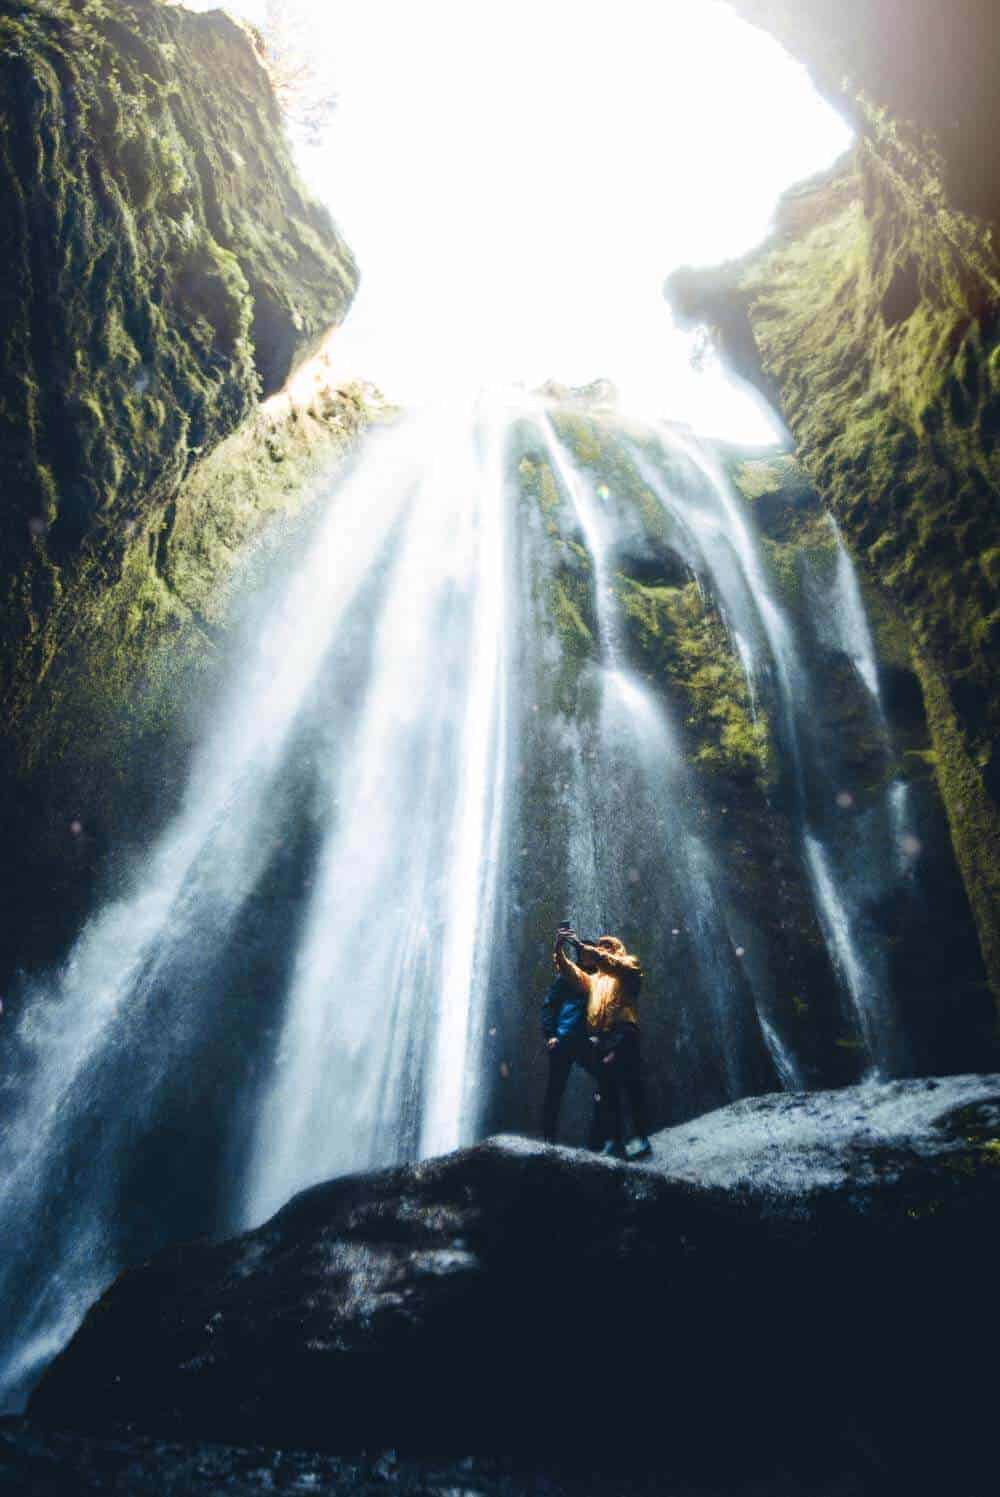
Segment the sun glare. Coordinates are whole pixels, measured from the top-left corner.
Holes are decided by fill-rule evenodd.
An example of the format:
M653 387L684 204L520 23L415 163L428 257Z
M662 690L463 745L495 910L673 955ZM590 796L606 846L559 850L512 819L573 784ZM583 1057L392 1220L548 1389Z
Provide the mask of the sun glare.
M300 164L344 231L362 267L362 289L332 353L338 372L370 378L395 399L414 401L483 383L614 380L628 408L688 421L703 431L744 440L767 440L773 430L752 399L711 365L699 374L690 368L691 339L675 328L661 293L665 276L681 263L715 263L745 252L766 233L778 194L788 185L828 165L850 142L848 127L815 93L806 74L773 41L712 0L536 0L422 0L370 0L343 8L320 0L288 0L283 8L299 13L312 58L320 58L338 94L338 106L321 145L300 149ZM247 2L231 8L264 21L267 4Z

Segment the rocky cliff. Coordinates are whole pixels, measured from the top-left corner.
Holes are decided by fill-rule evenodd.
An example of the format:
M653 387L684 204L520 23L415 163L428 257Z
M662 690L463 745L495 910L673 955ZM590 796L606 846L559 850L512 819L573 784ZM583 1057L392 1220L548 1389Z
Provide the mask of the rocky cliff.
M767 30L808 67L818 88L864 132L875 132L880 119L936 157L951 204L993 222L1000 212L1000 167L994 147L1000 116L995 84L1000 58L1000 43L993 0L889 0L840 0L834 7L825 0L732 0L735 9L747 20Z
M1000 995L1000 729L997 487L1000 482L1000 359L998 355L997 162L992 147L998 41L989 6L973 1L948 8L923 3L829 6L741 0L740 12L766 26L809 64L820 86L855 119L861 133L857 149L829 175L790 192L780 207L771 239L743 260L711 271L678 271L668 283L668 295L681 316L709 324L731 366L775 402L796 440L802 462L871 575L889 592L908 624L932 733L934 759L994 991Z
M44 1423L106 1435L123 1427L163 1437L346 1451L496 1452L621 1471L637 1458L664 1491L685 1479L746 1485L776 1473L803 1491L850 1471L879 1491L946 1478L949 1491L971 1493L989 1447L988 1390L968 1358L974 1336L988 1345L996 1326L989 1288L1000 1147L1000 1078L968 1077L752 1099L658 1135L652 1166L625 1165L507 1138L396 1172L340 1180L305 1193L259 1229L229 1242L181 1246L124 1275L99 1302L34 1394L30 1414Z
M4 115L0 168L0 251L3 257L0 440L7 497L0 523L0 616L0 698L8 720L18 717L72 632L81 601L121 577L139 540L160 561L175 517L174 502L187 472L251 412L259 393L270 394L348 308L358 277L352 258L325 211L307 196L291 163L273 90L250 36L220 12L199 16L149 0L107 6L99 0L41 0L28 5L0 4L0 82Z
M632 669L675 723L699 807L699 830L715 853L713 872L730 925L718 943L750 951L739 980L757 984L770 1020L803 1067L791 1085L831 1086L859 1079L867 1056L831 960L801 856L800 793L773 682L750 682L738 650L731 609L737 603L692 555L682 525L664 504L655 469L640 469L648 432L625 428L598 396L562 398L552 423L618 529L610 587L623 621L622 646ZM827 776L804 787L817 817L840 790L852 808L830 834L853 838L851 857L862 865L861 829L891 785L908 799L921 843L920 859L895 886L866 900L867 936L887 946L886 984L894 995L908 1047L896 1074L955 1072L990 1063L992 1015L973 925L949 837L909 629L887 591L873 579L864 579L864 605L878 662L879 713L829 614L845 602L836 589L839 543L818 493L794 457L786 453L719 446L718 468L729 480L738 522L747 525L759 550L762 588L798 640L805 734L822 744ZM511 475L520 493L518 526L532 560L521 591L528 636L553 643L520 663L525 698L534 705L521 728L527 745L521 774L523 831L512 840L531 851L513 860L511 892L530 957L511 979L512 992L543 993L548 981L548 933L565 913L564 819L572 816L572 801L553 801L552 784L563 773L551 725L568 722L586 730L598 705L591 672L601 655L593 573L580 523L546 449L530 424L512 442ZM697 1062L677 974L697 993L704 936L687 905L676 903L663 871L646 877L637 865L622 926L654 971L644 1022L654 1114L666 1122L727 1098L722 1073ZM512 1097L492 1115L495 1128L535 1131L545 1066L534 1025L499 1011L489 1049L513 1064ZM745 1091L771 1091L777 1078L767 1049L749 1042ZM571 1097L571 1137L584 1137L583 1100ZM679 493L691 479L676 453L676 467L663 470ZM692 525L706 499L696 484L686 499ZM670 1075L678 1051L690 1056L682 1076ZM643 825L632 845L636 865L649 826ZM738 998L733 996L727 1021L738 1030Z
M350 446L368 418L365 392L326 389L257 409L346 314L359 277L350 252L325 209L309 197L292 164L267 67L251 35L218 10L201 16L154 0L34 0L0 5L0 244L6 271L0 291L0 443L6 487L0 523L0 841L0 879L11 915L0 951L0 985L13 962L50 957L81 916L97 865L135 820L165 813L172 792L166 729L181 724L182 674L203 669L215 653L229 572L248 542L274 515L301 507L317 474Z

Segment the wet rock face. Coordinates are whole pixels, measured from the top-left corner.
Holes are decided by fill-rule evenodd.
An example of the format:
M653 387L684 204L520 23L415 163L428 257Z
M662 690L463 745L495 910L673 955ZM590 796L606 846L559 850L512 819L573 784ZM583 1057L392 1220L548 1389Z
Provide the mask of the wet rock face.
M823 1088L858 1081L867 1063L864 1045L836 979L799 852L795 787L781 741L780 705L764 681L751 693L711 574L696 580L683 534L636 464L640 431L630 436L582 403L553 417L557 431L604 503L617 535L613 581L629 666L676 722L703 814L699 827L715 851L715 873L752 981L767 973L767 1014L802 1068L791 1084ZM882 706L878 712L831 616L844 605L836 584L839 550L836 534L815 487L789 452L718 445L715 457L733 486L733 502L757 540L765 584L793 630L804 671L801 731L814 767L805 785L811 810L833 837L858 838L891 781L905 796L919 834L919 856L866 907L866 917L886 946L886 974L908 1050L894 1074L940 1074L990 1065L992 1013L977 942L932 765L926 716L906 625L884 588L863 577L863 608L872 629ZM531 427L513 445L509 478L520 490L519 533L532 537L522 607L538 609L537 633L559 647L522 663L525 700L537 704L521 728L531 745L521 779L524 832L511 845L531 846L531 857L514 858L512 903L527 939L507 987L521 999L496 1016L491 1052L513 1066L491 1103L490 1131L536 1131L547 1066L532 1005L549 985L549 932L566 913L569 795L552 795L561 780L558 727L565 720L586 734L599 698L588 670L599 649L591 569L576 518ZM650 1102L654 1123L674 1122L727 1100L723 1069L700 1063L690 1038L700 1006L699 947L690 939L689 906L676 898L662 871L631 886L624 916L647 969L643 1041L651 1065ZM562 1139L585 1139L591 1092L581 1075L572 1079L564 1107ZM751 1055L741 1091L771 1092L779 1082L769 1058ZM689 478L681 465L660 474L680 492ZM690 1057L682 1073L672 1072L671 1059L680 1052ZM849 810L834 808L834 792L847 789ZM729 1013L738 1014L742 988L733 985ZM534 831L544 821L551 835L540 845Z
M300 1196L263 1227L231 1242L174 1249L118 1279L44 1378L31 1403L32 1418L97 1434L124 1424L164 1437L321 1448L529 1452L536 1457L655 1462L659 1475L737 1473L741 1480L781 1468L819 1479L846 1469L879 1468L896 1473L950 1471L957 1483L977 1468L989 1424L975 1385L942 1375L965 1361L972 1327L990 1343L992 1235L1000 1188L1000 1077L967 1077L752 1099L657 1136L654 1164L640 1168L506 1138L420 1166L322 1185Z
M0 251L5 269L1 297L0 447L6 496L0 521L0 694L6 719L17 718L70 633L81 601L122 575L137 530L171 524L170 505L191 465L237 427L259 396L278 389L291 369L346 312L357 281L355 264L324 210L307 196L290 161L273 92L249 35L220 12L198 16L148 0L127 0L112 7L81 0L49 0L45 5L0 5L0 76L5 122L0 149Z
M357 384L324 390L297 404L280 397L261 406L192 470L163 514L154 508L131 532L119 575L91 569L72 587L72 633L18 719L0 730L0 894L7 916L0 933L0 992L15 972L57 962L106 885L110 863L120 867L139 854L176 809L204 707L220 688L236 605L254 591L254 556L273 555L283 534L306 522L312 501L382 409L372 391Z
M208 1442L170 1442L135 1434L97 1438L44 1428L23 1420L0 1419L0 1489L42 1497L89 1497L103 1493L136 1497L221 1497L259 1497L276 1492L308 1493L315 1497L439 1497L627 1497L692 1497L690 1484L665 1488L656 1469L629 1471L618 1466L603 1472L571 1462L545 1467L498 1457L448 1455L422 1458L402 1455L392 1448L349 1458L319 1451L227 1446ZM850 1473L808 1488L812 1497L859 1497L856 1476ZM767 1478L766 1497L803 1497L796 1474L784 1469ZM732 1484L709 1488L699 1480L697 1497L734 1497Z
M1000 624L995 497L1000 478L1000 318L1000 269L994 244L1000 197L985 121L995 113L996 28L983 4L790 5L747 0L737 8L773 32L808 63L831 98L848 107L862 135L856 151L833 172L786 195L771 240L744 260L713 270L679 271L666 291L681 316L710 325L728 362L773 400L795 438L802 462L856 554L894 599L912 632L916 665L927 706L938 775L994 993L1000 996L1000 672Z
M257 405L346 313L358 278L354 262L323 208L308 197L292 166L271 84L249 36L219 10L205 16L146 0L113 5L49 0L44 4L0 5L0 244L6 272L0 281L0 449L4 478L0 549L0 892L9 916L0 939L0 989L16 967L51 961L83 918L110 847L125 852L141 825L148 833L172 806L188 731L181 708L218 651L229 573L266 522L302 507L317 473L351 445L367 420L365 392L325 390L310 402Z
M1000 207L1000 166L990 145L1000 125L996 86L1000 49L994 0L891 0L840 0L836 6L825 0L735 0L734 8L749 21L771 32L791 53L807 65L818 88L859 126L866 129L876 109L886 109L899 125L931 133L943 163L948 193L956 206L991 219Z

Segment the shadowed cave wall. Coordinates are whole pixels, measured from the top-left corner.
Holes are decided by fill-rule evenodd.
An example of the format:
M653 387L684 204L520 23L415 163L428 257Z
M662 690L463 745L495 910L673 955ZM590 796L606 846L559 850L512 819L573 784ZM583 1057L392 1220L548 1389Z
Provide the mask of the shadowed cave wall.
M827 175L790 191L780 205L771 239L744 259L715 269L678 271L668 282L667 295L681 318L709 325L728 364L775 403L794 436L802 463L868 573L893 598L909 628L932 736L934 762L994 994L1000 996L1000 649L1000 530L997 523L1000 418L999 277L995 232L1000 199L996 150L998 37L993 6L973 0L947 7L896 0L838 6L738 0L740 14L769 29L809 66L818 85L860 130L856 148Z

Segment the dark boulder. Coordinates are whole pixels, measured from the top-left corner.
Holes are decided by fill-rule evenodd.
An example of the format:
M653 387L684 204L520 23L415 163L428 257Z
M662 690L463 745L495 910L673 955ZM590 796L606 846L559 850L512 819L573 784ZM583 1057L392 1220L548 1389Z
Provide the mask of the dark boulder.
M746 1481L781 1470L815 1482L852 1470L950 1474L953 1492L974 1473L986 1443L988 1387L976 1360L996 1330L993 1236L1000 1196L1000 1077L962 1077L750 1099L658 1135L653 1164L635 1167L508 1137L420 1165L327 1183L301 1194L266 1225L229 1242L182 1245L123 1275L95 1307L34 1394L29 1413L42 1423L105 1434L125 1426L175 1440L203 1439L332 1450L485 1451L604 1465L650 1462L663 1476Z
M318 1451L223 1445L207 1442L170 1442L133 1432L95 1437L41 1427L25 1419L0 1419L0 1491L33 1497L165 1497L267 1497L276 1492L325 1497L472 1497L732 1497L733 1486L664 1486L657 1472L598 1472L571 1466L530 1466L501 1457L450 1455L434 1457L406 1456L391 1448L346 1457ZM746 1497L803 1497L802 1488L790 1472L753 1488ZM863 1490L851 1474L809 1488L809 1497L862 1497Z

